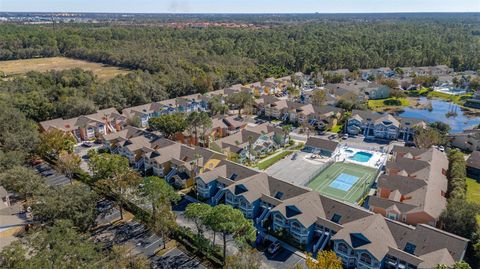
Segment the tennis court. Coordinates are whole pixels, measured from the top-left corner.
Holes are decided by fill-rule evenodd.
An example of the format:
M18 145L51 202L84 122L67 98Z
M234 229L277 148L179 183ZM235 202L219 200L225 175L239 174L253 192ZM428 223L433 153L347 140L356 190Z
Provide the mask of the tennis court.
M308 185L309 188L327 196L343 201L352 203L356 203L367 193L375 179L377 169L372 168L350 163L337 162L333 164L316 176Z

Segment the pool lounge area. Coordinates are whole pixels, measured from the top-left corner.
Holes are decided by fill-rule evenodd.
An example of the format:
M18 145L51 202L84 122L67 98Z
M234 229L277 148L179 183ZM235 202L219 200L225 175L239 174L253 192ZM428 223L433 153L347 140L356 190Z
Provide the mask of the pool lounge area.
M387 156L385 153L373 151L354 148L346 146L340 147L339 153L335 157L335 162L340 162L344 161L344 162L357 164L379 169L387 160Z

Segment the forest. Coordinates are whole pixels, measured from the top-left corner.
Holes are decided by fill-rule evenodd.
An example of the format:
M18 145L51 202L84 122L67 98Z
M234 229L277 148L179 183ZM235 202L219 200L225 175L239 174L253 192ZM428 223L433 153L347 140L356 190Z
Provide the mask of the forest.
M347 17L325 20L305 20L295 23L289 21L299 17L294 15L281 25L278 21L266 28L232 28L214 27L200 28L186 27L180 29L156 25L101 23L97 24L67 23L53 25L30 25L0 24L0 60L6 60L58 56L64 56L132 69L137 71L102 82L90 72L77 69L44 73L31 72L23 76L0 81L0 98L12 104L30 119L39 121L60 117L68 118L92 112L99 108L114 107L118 109L198 92L202 93L240 83L260 81L271 76L283 76L299 71L306 73L343 68L354 70L363 68L409 66L421 66L445 64L457 70L478 70L480 66L480 25L475 16L453 17L432 16L422 19L417 17L406 20L399 17L362 18Z
M457 70L478 70L480 61L480 25L474 16L463 19L419 19L413 20L387 19L370 21L353 19L292 23L257 29L237 29L217 27L197 28L174 28L139 25L97 24L58 24L54 26L0 25L0 60L56 56L60 55L134 69L139 69L158 74L167 92L172 96L221 88L231 84L257 81L272 76L280 76L299 71L307 72L347 68L351 70L376 67L419 66L446 64Z

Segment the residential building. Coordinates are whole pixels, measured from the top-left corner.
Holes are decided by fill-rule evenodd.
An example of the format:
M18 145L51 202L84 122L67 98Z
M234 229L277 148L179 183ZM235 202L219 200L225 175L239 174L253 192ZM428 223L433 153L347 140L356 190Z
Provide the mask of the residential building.
M446 206L446 200L445 195L447 191L448 183L447 177L448 161L446 154L434 148L426 149L411 148L395 146L393 149L393 157L385 164L385 174L380 176L377 183L377 191L375 196L371 196L368 203L370 210L383 215L388 218L406 223L411 225L415 225L421 223L436 226L440 215Z
M399 139L407 142L412 141L415 133L415 128L420 127L425 127L426 123L423 121L411 118L395 117L389 114L370 111L357 110L353 110L351 117L347 120L346 127L347 134L358 135L363 135L367 139L379 139L392 140Z
M228 154L234 153L238 154L240 163L247 159L254 160L259 156L267 154L288 142L288 136L285 137L283 130L267 123L254 126L247 126L240 131L229 136L220 139L211 143L210 148L214 150Z
M303 150L307 152L312 152L310 153L318 154L329 157L333 156L337 153L339 143L335 141L323 139L318 137L314 137L310 136L312 137L308 137Z
M114 108L110 108L106 109L100 110L95 113L87 115L83 115L75 118L65 119L59 118L40 122L41 131L47 131L51 129L57 129L73 135L77 141L81 141L92 140L100 138L104 135L121 130L126 124L126 118L122 115Z
M469 177L477 180L480 181L480 151L474 151L469 157L467 160L466 167L467 165L467 176Z
M370 83L363 91L366 96L367 94L368 99L372 100L383 99L390 97L391 89L387 86L375 83Z
M476 151L480 150L480 129L471 129L469 130L464 130L464 132L463 133L459 133L453 134L449 136L450 140L451 146L467 151Z

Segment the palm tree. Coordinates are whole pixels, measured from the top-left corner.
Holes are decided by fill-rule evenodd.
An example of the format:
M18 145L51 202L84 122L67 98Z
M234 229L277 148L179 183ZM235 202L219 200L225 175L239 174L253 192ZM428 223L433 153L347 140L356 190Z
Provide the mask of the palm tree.
M282 125L283 134L284 132L284 137L283 142L285 146L285 142L287 138L287 137L291 131L292 129L292 125L288 124L283 126Z

